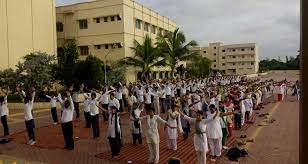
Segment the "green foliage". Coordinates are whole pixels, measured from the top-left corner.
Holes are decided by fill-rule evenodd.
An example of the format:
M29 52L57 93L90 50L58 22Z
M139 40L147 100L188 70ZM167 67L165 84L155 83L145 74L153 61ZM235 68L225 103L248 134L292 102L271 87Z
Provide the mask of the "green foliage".
M269 60L270 59L261 60L259 64L259 72L263 72L271 70L298 70L300 65L300 61L299 56L298 54L296 58L295 59L292 55L290 58L286 57L287 62L282 62L275 59Z
M98 88L103 81L104 79L104 75L103 64L101 60L94 56L91 55L86 58L86 59L82 61L78 61L75 65L73 71L74 78L74 82L75 84L79 84L84 83L87 87L92 88Z
M11 92L14 91L15 88L17 83L18 83L17 79L18 75L14 70L10 68L11 69L7 69L0 71L0 85L2 90L7 93L7 92Z
M143 81L148 80L149 74L149 73L154 66L162 65L164 63L160 62L162 61L159 49L153 45L152 40L148 35L145 38L144 42L141 45L139 42L135 41L135 47L131 47L135 55L134 57L127 57L119 61L120 66L121 65L126 64L124 65L136 67L142 69L142 79Z
M157 45L164 55L164 63L168 66L170 66L172 74L173 74L180 61L191 61L195 59L199 56L201 56L196 52L190 51L190 48L198 45L196 41L192 40L187 43L185 35L177 28L174 32L170 33L167 33L165 36L159 35L157 39Z
M108 79L108 84L110 85L115 83L120 82L124 83L125 78L126 66L127 65L122 65L118 63L113 63L111 66L111 71L107 73Z
M199 57L199 58L194 61L195 62L189 63L187 65L187 69L186 67L187 73L187 75L190 77L204 77L208 76L211 72L211 65L212 61L208 59L203 57Z
M27 55L23 57L24 61L23 62L19 62L16 66L17 67L16 74L16 79L20 82L24 83L24 87L27 89L34 87L39 90L42 91L47 88L51 88L53 83L55 82L53 68L54 63L56 58L52 55L48 55L47 53L36 52Z
M75 40L70 40L65 42L63 47L59 49L57 57L58 61L58 64L56 68L56 79L60 81L63 84L67 86L74 82L74 71L75 65L77 62L79 56L78 52L78 48Z
M182 77L184 76L186 69L182 63L180 66L176 68L176 75L178 75Z

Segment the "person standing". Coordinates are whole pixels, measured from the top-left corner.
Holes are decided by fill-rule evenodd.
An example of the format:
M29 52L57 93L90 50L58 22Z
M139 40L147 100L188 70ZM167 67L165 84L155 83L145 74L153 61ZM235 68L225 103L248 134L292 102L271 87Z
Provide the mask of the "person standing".
M31 94L27 94L22 90L18 87L17 86L17 91L21 91L22 98L23 98L24 106L25 124L28 134L29 139L28 144L30 145L34 145L36 142L35 137L35 133L34 128L35 130L35 125L32 113L34 100L35 96L35 88L32 88L32 92Z
M86 128L91 128L91 122L90 107L90 101L89 97L90 97L87 93L83 93L87 96L83 96L85 97L83 104L84 108L84 115L86 123L85 129Z
M160 122L165 125L170 127L167 122L160 117L159 115L155 115L154 110L153 108L150 108L148 112L148 115L141 117L140 116L140 120L146 119L147 123L147 127L146 138L149 150L149 158L148 163L153 164L157 164L159 161L159 143L160 141L158 129L158 123ZM173 127L171 127L171 128L175 128Z
M1 96L0 99L0 112L1 122L3 126L4 133L4 137L9 135L9 129L7 121L7 116L8 118L9 113L7 105L7 94L6 92L5 96Z
M188 139L188 136L190 132L190 122L186 120L182 117L181 118L181 123L183 131L183 137L185 140ZM189 106L186 100L184 100L183 99L182 104L181 112L185 115L189 117L193 116L192 115L191 112L189 108Z
M50 98L51 112L53 121L55 125L58 124L58 119L56 107L57 105L57 98L53 93L51 96L47 95L46 96L49 100Z
M103 108L99 107L102 110L109 113L108 122L108 130L107 134L109 141L110 146L112 154L112 159L114 156L118 156L122 147L122 133L120 125L120 113L118 112L118 108L115 106L110 106L108 111Z
M180 115L178 111L179 110L179 106L177 105L172 105L171 109L169 110L168 111L167 119L166 119L169 126L176 127L176 128L174 128L166 127L166 131L168 139L167 144L169 150L177 150L177 140L178 136L177 129L177 127L182 134L183 132L180 117Z
M61 119L62 127L62 131L65 143L65 145L64 149L71 150L75 149L74 148L73 131L73 125L72 120L73 122L74 108L74 103L71 96L71 92L67 91L66 94L67 98L62 99L60 92L58 95L58 101L59 101L62 108L62 114Z
M91 124L93 131L93 139L99 138L100 136L99 119L99 110L97 106L98 105L98 101L97 101L98 99L96 95L97 93L92 92L91 94L91 98L89 97L85 94L83 95L88 99L90 99L89 103L90 111Z
M206 164L206 154L208 150L208 143L207 139L206 130L207 129L206 125L210 123L217 118L218 112L219 111L215 112L215 115L211 116L210 115L207 119L203 119L203 112L201 111L197 111L196 114L196 118L193 118L189 117L182 112L179 112L183 118L191 123L195 124L194 144L195 152L196 150L198 164Z
M77 91L72 93L72 98L74 103L74 107L76 114L76 119L79 119L80 117L79 105L80 103L79 99L80 89L78 90ZM71 89L72 92L73 90L72 89L74 85L73 85Z
M141 136L142 132L141 121L139 120L142 110L139 109L139 105L136 104L138 103L134 103L133 106L132 110L130 112L130 122L132 134L133 140L133 144L136 144L137 141L137 139L139 144L142 144L142 134Z

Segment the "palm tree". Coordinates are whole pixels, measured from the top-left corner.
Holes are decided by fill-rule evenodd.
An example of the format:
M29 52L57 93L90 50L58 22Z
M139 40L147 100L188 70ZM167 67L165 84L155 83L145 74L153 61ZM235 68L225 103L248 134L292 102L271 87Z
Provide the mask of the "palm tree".
M178 28L172 33L168 33L164 36L160 35L159 36L157 40L157 45L160 49L162 52L164 56L164 60L165 64L171 68L171 74L173 78L173 76L175 71L180 61L188 61L196 59L196 57L200 56L198 52L188 50L190 49L190 48L198 45L196 41L193 40L187 43L185 35Z
M151 38L147 35L146 36L144 41L143 44L141 44L137 41L134 42L135 46L130 48L134 51L135 56L133 57L127 57L121 60L120 59L120 63L139 68L143 69L142 70L142 80L148 80L150 71L154 66L158 66L162 64L161 60L162 61L163 59L161 58L159 49L153 45Z

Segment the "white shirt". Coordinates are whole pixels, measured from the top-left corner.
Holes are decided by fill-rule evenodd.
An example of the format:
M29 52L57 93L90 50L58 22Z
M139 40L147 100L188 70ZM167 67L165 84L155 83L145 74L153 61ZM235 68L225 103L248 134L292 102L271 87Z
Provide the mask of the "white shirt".
M51 108L55 108L57 104L57 97L53 96L55 97L53 97L46 95L46 97L50 99L50 102Z
M111 106L115 106L119 111L120 105L119 100L118 100L115 98L111 99L113 100L110 99L109 101L108 108L110 108Z
M109 92L108 91L106 92L105 93L101 95L99 102L102 104L108 104L109 102Z
M140 102L144 102L144 98L143 91L142 89L138 89L136 90L138 101Z
M0 104L0 115L1 117L9 114L7 104L7 95L6 97L5 95L4 100L2 104Z
M118 100L122 100L122 94L123 96L122 91L120 88L120 90L115 92L115 96Z
M84 112L90 112L90 101L87 99L85 99L83 103L84 105Z
M146 91L144 94L145 100L145 104L151 104L151 96L150 92L147 93Z
M108 124L109 122L108 127L108 137L114 138L116 137L115 128L115 114L116 114L118 113L112 114L113 113L109 113ZM120 122L120 117L118 114L117 120L117 126L116 124L118 132L121 133L120 125L119 120Z
M148 128L147 129L146 137L147 141L147 143L151 143L155 144L159 143L160 139L159 137L158 126L158 122L160 122L164 124L168 123L159 116L157 115L152 116L154 117L152 118L151 119L149 115L146 116L142 117L139 119L144 119L146 118Z
M164 91L165 89L165 93L167 96L171 96L172 92L171 94L172 88L170 84L168 84L167 86L166 84Z
M128 104L131 105L134 103L137 103L137 98L133 95L131 95L128 99Z
M60 93L58 96L58 99L62 107L62 111L61 122L64 123L71 122L73 119L74 110L74 106L73 101L71 95L68 99L70 103L70 106L67 108L64 107L64 101L62 99Z
M35 92L33 92L32 97L32 99L28 102L25 104L24 105L24 110L25 120L28 121L33 119L32 111L33 107L34 98L35 96ZM22 94L25 96L26 95L24 91L22 91Z
M222 130L220 122L220 118L218 115L213 121L208 123L207 127L206 131L207 129L207 137L213 139L221 138L222 136ZM209 111L208 110L207 115L209 118L213 118L213 116L214 116L216 112L213 113L213 114Z

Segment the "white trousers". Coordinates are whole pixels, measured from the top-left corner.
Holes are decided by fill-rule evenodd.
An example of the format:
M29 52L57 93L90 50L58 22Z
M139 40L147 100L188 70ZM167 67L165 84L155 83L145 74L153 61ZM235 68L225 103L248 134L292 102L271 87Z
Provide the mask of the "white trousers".
M154 105L155 112L158 116L160 113L160 109L159 100L154 100L154 103L153 101Z
M168 138L167 143L168 148L173 150L177 150L177 139L169 139Z
M212 157L213 156L217 156L217 157L221 156L222 144L222 139L221 137L219 138L214 139L212 138L208 138L209 147L210 147Z
M153 164L157 164L159 160L159 144L148 143L149 151L149 158L148 163Z
M198 164L206 164L206 152L204 151L198 151L196 152L197 154L197 158Z

